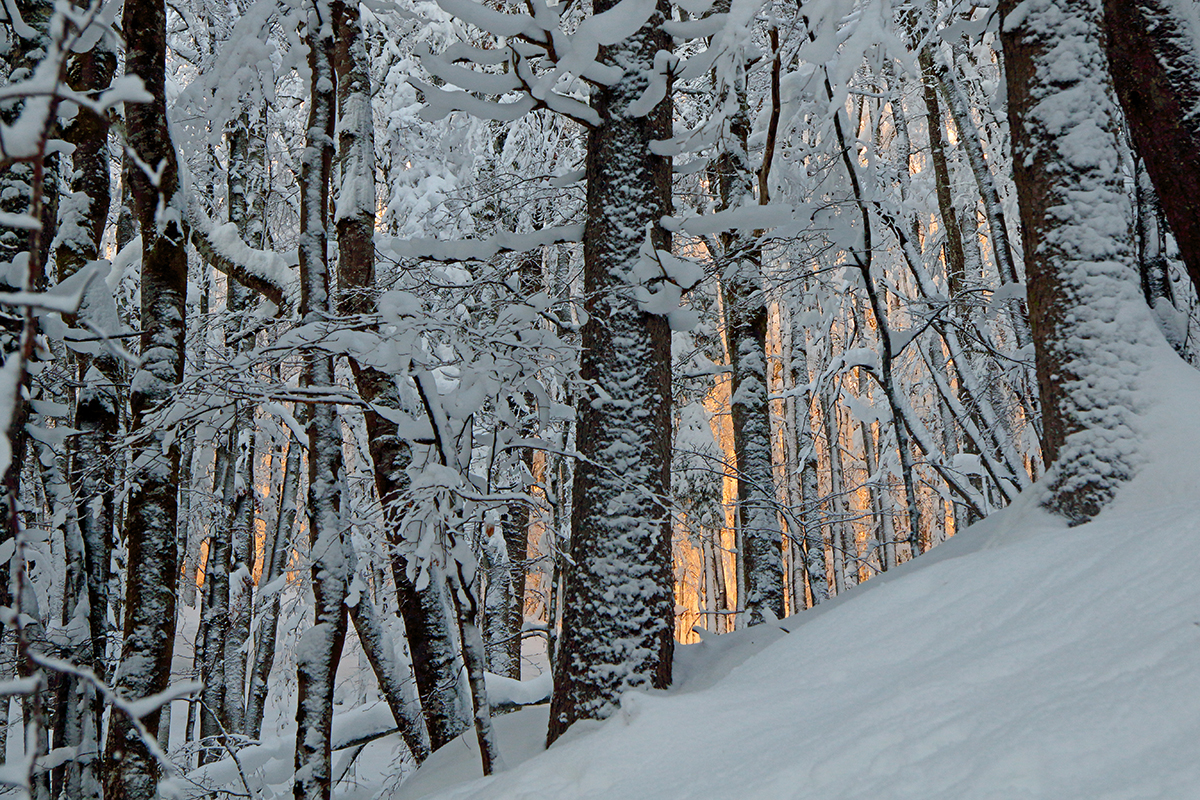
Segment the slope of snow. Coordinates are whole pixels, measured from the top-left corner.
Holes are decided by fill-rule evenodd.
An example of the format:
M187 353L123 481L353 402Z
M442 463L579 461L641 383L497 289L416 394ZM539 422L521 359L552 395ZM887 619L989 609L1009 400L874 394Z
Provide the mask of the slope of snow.
M1071 529L1039 510L1036 487L1017 503L921 558L836 600L781 623L790 633L765 628L708 640L681 653L678 687L669 692L628 694L620 713L605 722L577 726L547 752L539 752L545 713L533 708L500 723L508 772L447 786L479 771L467 741L439 753L402 786L397 797L486 800L616 798L773 800L777 798L910 798L928 800L1180 798L1200 796L1200 590L1196 554L1200 547L1200 375L1164 353L1143 375L1145 411L1140 421L1147 460L1098 521Z

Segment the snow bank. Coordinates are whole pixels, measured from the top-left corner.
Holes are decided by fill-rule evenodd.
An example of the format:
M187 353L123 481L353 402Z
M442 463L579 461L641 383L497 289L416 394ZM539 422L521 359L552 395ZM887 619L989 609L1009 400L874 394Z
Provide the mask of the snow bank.
M1037 507L1037 487L1013 506L914 562L813 611L783 621L790 634L765 629L706 641L681 653L679 688L663 693L628 695L620 713L603 723L577 726L548 752L540 752L546 711L533 708L498 720L508 773L450 785L478 772L477 761L458 743L437 753L399 792L399 798L514 800L533 797L775 800L795 797L977 800L1028 798L1178 798L1198 796L1200 783L1200 588L1194 557L1200 537L1200 423L1196 419L1200 375L1164 354L1144 374L1146 462L1112 507L1092 523L1069 529Z

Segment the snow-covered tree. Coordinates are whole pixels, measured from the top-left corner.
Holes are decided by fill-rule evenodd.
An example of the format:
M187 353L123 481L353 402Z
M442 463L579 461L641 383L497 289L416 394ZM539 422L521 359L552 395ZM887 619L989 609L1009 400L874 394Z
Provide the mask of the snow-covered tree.
M1020 203L1031 318L1043 412L1043 455L1053 470L1045 505L1077 525L1095 516L1134 473L1140 461L1134 392L1152 343L1161 338L1146 312L1134 259L1131 204L1125 186L1119 137L1120 114L1111 89L1103 43L1101 3L1091 0L1036 0L1019 5L1005 1L1001 7L1015 179Z

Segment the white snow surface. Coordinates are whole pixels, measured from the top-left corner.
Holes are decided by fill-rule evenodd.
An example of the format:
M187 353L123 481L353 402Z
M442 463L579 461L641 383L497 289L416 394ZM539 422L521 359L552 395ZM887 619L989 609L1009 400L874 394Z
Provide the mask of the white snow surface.
M507 772L481 780L471 734L439 751L391 797L495 800L613 798L776 800L786 798L912 798L919 800L1200 798L1200 588L1194 556L1200 536L1200 422L1196 418L1200 375L1161 349L1141 380L1145 408L1140 418L1146 460L1109 509L1094 522L1070 529L1038 508L1039 486L1013 505L917 560L819 607L783 621L680 648L673 690L627 695L620 712L605 722L577 725L548 751L543 751L545 707L528 709L496 720Z

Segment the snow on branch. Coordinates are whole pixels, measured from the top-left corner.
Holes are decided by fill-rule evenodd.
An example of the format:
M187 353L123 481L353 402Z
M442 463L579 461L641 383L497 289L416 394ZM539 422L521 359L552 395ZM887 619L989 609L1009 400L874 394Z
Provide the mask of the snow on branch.
M28 77L0 88L0 102L24 100L17 118L0 123L0 171L14 163L33 161L52 152L69 151L70 145L51 137L51 127L64 103L86 108L103 118L117 105L127 102L145 102L150 98L139 78L129 76L116 79L109 88L95 96L73 90L64 81L65 63L71 53L88 50L111 24L111 15L117 3L96 2L86 8L78 9L66 4L58 5L49 24L48 50ZM22 19L13 3L5 2L3 9L16 32L28 29L29 35L19 34L25 39L37 35ZM28 224L11 217L2 224L16 221L18 227L28 228Z
M686 217L664 217L661 223L664 229L696 236L710 235L724 231L737 229L750 230L780 229L786 233L810 227L813 207L809 204L788 205L782 204L766 205L748 205L723 211Z
M67 284L64 282L41 292L20 291L10 292L0 292L0 305L29 307L60 314L74 314L78 312L91 282L99 273L99 265L93 265L78 273L82 277Z
M530 1L530 14L501 12L470 0L437 0L442 9L469 24L506 42L491 51L456 43L439 56L426 50L416 52L427 71L458 90L441 89L415 79L409 81L425 95L424 119L438 119L453 111L463 111L482 119L512 121L533 110L544 107L589 127L599 124L599 117L586 102L587 85L613 85L625 73L621 67L599 61L600 48L621 42L639 31L656 13L656 0L623 0L609 10L585 18L569 33L560 22L563 7ZM632 113L647 114L661 99L679 61L670 53L659 53L644 97ZM482 71L484 67L503 67L503 71ZM481 99L477 94L488 95L497 99ZM469 62L471 66L456 66L456 62ZM702 30L711 28L717 23L708 22ZM519 99L500 101L515 94ZM675 33L688 34L685 27Z
M536 38L540 35L541 30L534 18L524 14L507 13L495 10L473 0L437 0L439 6L449 14L483 31L499 37L514 37L522 34Z
M399 259L420 259L445 262L484 261L502 253L527 251L542 246L563 243L574 243L582 240L583 224L577 224L543 229L526 234L503 232L484 239L451 241L432 239L395 240L391 246L392 251Z
M194 196L188 202L188 219L192 234L192 241L201 255L222 272L261 294L285 313L297 306L299 287L298 276L278 253L252 248L240 238L235 223L217 225L210 220Z

